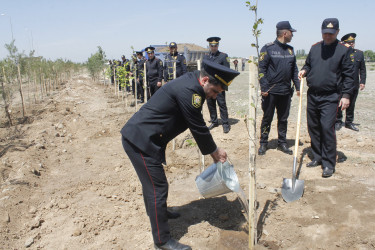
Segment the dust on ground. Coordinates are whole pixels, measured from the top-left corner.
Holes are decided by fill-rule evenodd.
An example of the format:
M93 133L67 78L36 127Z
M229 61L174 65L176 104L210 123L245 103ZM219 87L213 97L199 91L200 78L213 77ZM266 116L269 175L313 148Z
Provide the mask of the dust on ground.
M114 88L94 83L87 75L82 74L69 81L59 92L51 96L39 105L34 105L28 109L29 118L10 128L6 128L4 114L1 118L0 139L0 249L137 249L153 249L153 245L149 221L144 209L141 186L133 168L122 148L119 131L136 109L131 106L132 97L126 102L114 95ZM276 120L272 123L269 148L265 156L257 157L258 243L256 249L375 249L375 137L373 128L375 113L373 108L375 103L374 71L369 71L366 88L357 99L355 122L359 123L360 133L343 128L337 134L339 155L347 160L338 164L334 176L328 179L321 178L321 168L306 168L305 163L309 162L310 144L304 112L302 120L299 154L301 163L299 179L305 180L305 191L302 198L292 203L284 203L280 191L283 178L291 178L293 157L276 150L277 143ZM236 195L232 193L209 199L202 199L195 185L195 178L200 172L200 157L197 147L186 139L190 137L188 131L176 138L176 151L168 145L166 173L170 186L168 205L172 210L180 212L182 216L176 220L170 220L172 236L195 249L248 249L248 235L245 216ZM246 109L249 71L244 71L232 84L227 96L232 128L229 134L224 134L221 126L214 129L212 133L218 145L226 149L244 190L248 195L248 135L244 120ZM288 143L293 149L297 116L298 100L294 95L288 130ZM263 115L258 102L258 126ZM205 165L210 165L213 161L207 156ZM207 121L209 117L205 104L204 115Z

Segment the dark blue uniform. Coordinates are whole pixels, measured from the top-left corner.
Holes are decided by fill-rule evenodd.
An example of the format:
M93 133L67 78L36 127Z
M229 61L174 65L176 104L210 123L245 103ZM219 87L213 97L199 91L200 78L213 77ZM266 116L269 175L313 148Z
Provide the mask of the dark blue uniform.
M167 82L173 80L173 67L175 61L176 63L176 78L180 77L181 76L186 73L187 73L186 60L184 56L183 55L176 52L175 54L171 55L170 53L166 55L164 63L164 81Z
M199 82L199 71L194 71L186 74L159 89L151 99L136 113L131 118L121 130L123 146L133 165L142 184L144 200L147 213L150 219L154 241L157 244L162 244L166 242L170 239L170 233L168 223L167 210L168 184L162 164L165 160L165 150L168 142L188 128L189 128L197 143L203 155L209 154L215 151L217 147L208 129L205 124L201 111L205 98L205 93Z
M219 106L221 119L223 124L223 126L229 126L228 117L228 113L225 96L225 91L224 91L217 95L217 99L208 99L207 101L207 105L209 110L210 116L210 122L213 124L217 125L218 123L217 111L216 106L216 100ZM212 61L221 65L223 65L229 68L230 68L229 59L227 54L219 51L218 51L214 54L210 53L205 55L204 59Z
M345 109L346 113L345 125L348 126L352 124L354 120L354 112L356 100L358 95L359 87L360 84L365 84L366 80L366 68L364 59L364 55L362 51L357 49L354 49L354 84L353 93L350 97L350 102L349 106L346 110ZM342 117L343 117L341 109L338 110L337 118L337 122L342 123Z
M311 146L314 159L312 160L323 164L323 168L334 170L336 162L336 144L335 123L340 97L340 89L344 98L350 98L353 88L353 83L354 67L350 57L351 49L340 43L337 39L335 42L329 45L325 45L323 41L319 42L312 46L306 60L305 64L302 69L306 71L307 86L309 87L307 94L307 117L308 129L311 140Z
M263 75L260 80L261 92L268 92L268 96L262 96L262 109L264 113L261 125L261 129L260 144L267 145L268 141L268 138L274 113L276 107L278 119L278 145L287 145L286 135L287 133L287 121L289 113L293 88L291 88L291 82L292 80L297 91L299 91L300 84L298 78L298 69L296 63L296 58L294 52L293 47L287 44L283 44L276 39L275 41L267 44L261 49L261 55L259 61L259 73Z
M157 86L157 82L162 82L163 76L163 62L158 58L154 57L154 58L150 60L150 59L146 61L147 80L149 91L147 92L148 98L149 99L160 87Z

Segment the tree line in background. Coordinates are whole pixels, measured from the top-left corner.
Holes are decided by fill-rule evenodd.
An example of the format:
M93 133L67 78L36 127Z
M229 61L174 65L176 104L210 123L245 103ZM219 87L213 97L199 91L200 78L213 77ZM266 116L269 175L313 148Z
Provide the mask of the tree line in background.
M20 121L27 119L27 107L41 102L44 98L49 96L57 91L61 85L71 78L73 73L79 71L82 66L81 64L74 63L68 60L58 59L54 61L46 59L41 56L35 56L35 51L31 51L27 56L24 51L19 53L14 40L9 44L5 44L5 47L9 53L7 57L0 61L0 92L3 102L0 106L4 110L8 120L7 125L12 126L16 118ZM22 117L17 116L19 109L21 109ZM15 104L21 103L21 107ZM15 100L20 100L19 102Z

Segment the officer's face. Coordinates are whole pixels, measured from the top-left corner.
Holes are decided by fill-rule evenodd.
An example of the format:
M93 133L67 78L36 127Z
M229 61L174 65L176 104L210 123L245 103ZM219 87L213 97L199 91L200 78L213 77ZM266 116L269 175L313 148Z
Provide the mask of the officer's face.
M285 35L285 43L287 43L291 42L293 36L293 32L289 31L291 30L286 30Z
M149 59L153 59L155 55L154 56L154 52L150 52L152 53L148 53L148 55Z
M328 33L323 33L322 36L324 43L324 44L329 45L333 43L337 38L338 32L339 34L339 30L337 30L334 34Z
M170 47L170 53L173 54L177 51L177 47Z
M210 49L211 53L216 53L218 50L218 44L210 44Z
M221 86L222 85L214 85L210 83L209 82L209 78L207 77L203 77L202 81L203 85L202 87L203 87L206 97L206 99L216 99L218 94L224 91Z
M354 49L355 47L355 42L346 42Z

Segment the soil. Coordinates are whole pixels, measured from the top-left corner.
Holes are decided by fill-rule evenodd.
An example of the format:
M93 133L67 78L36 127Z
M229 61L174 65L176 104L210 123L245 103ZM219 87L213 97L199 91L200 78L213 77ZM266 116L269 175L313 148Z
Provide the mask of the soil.
M134 170L122 148L119 131L135 111L132 95L128 95L126 101L114 95L114 88L95 83L84 73L69 81L56 93L37 105L27 106L28 119L20 120L16 126L7 129L5 114L1 113L0 144L0 249L143 249L153 249L153 245L149 221L144 209L141 185ZM337 133L339 158L344 161L337 164L335 173L332 178L322 179L320 167L306 169L305 164L310 161L310 141L306 127L305 111L303 114L299 149L300 171L299 179L305 180L304 195L296 202L286 203L281 196L281 185L284 178L291 178L294 157L276 150L277 143L276 120L272 124L269 147L265 156L257 156L258 244L255 249L375 249L375 134L374 130L375 72L368 70L367 88L360 93L357 101L355 121L359 124L359 133L342 127ZM187 131L176 138L176 149L172 151L172 145L168 145L166 173L170 184L168 206L182 214L180 218L170 221L172 236L195 249L248 249L248 234L246 217L236 195L232 193L207 199L201 197L195 185L195 177L200 174L200 156L197 147ZM226 149L238 175L241 186L248 196L248 135L243 116L247 113L248 71L244 71L231 85L227 98L232 129L229 134L224 134L221 125L211 131L218 145ZM293 149L297 116L298 100L294 95L290 115L288 131L289 146ZM263 113L259 107L257 121L258 126ZM212 163L212 158L205 156L206 167ZM14 116L20 116L18 107L13 107ZM206 104L204 110L205 120L209 119Z

